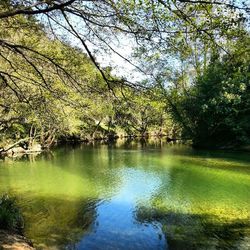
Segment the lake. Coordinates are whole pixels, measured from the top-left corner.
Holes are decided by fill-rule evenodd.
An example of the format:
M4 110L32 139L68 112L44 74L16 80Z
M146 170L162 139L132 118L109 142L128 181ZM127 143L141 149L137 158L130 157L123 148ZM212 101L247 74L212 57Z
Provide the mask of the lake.
M188 146L167 144L161 141L139 142L132 141L128 142L119 141L115 144L107 145L98 144L75 146L65 146L37 156L27 156L20 159L7 159L0 161L0 193L8 193L16 197L25 219L25 235L32 240L37 249L145 249L250 249L250 154L246 152L236 152L195 150Z

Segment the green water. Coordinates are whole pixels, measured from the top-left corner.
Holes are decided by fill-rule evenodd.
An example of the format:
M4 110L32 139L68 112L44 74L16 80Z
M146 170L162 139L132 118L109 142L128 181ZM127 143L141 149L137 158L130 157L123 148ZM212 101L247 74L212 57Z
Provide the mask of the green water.
M169 145L158 142L152 142L147 145L133 142L113 145L88 145L77 147L62 147L55 150L51 153L45 153L35 157L28 157L20 159L6 159L0 162L0 193L9 193L18 197L18 202L25 219L25 235L32 240L38 249L167 249L250 249L250 153L228 152L196 151L187 146Z

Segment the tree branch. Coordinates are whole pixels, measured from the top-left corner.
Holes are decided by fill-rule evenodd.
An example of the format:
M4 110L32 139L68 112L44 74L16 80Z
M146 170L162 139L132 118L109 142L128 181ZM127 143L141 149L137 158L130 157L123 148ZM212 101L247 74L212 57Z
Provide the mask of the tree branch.
M39 2L36 4L23 9L18 9L10 11L8 11L0 13L0 19L6 18L22 14L27 15L33 15L46 13L50 12L54 10L61 10L65 7L70 5L76 1L77 0L69 0L64 3L58 4L54 3L52 6L42 9L37 9L35 10L31 8L35 6L36 7L42 3L40 2Z

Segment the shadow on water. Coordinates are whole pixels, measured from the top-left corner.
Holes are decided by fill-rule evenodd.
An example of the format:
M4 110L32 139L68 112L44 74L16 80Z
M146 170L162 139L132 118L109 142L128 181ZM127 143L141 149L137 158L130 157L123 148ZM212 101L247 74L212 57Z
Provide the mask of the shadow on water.
M23 209L28 220L26 220L27 234L34 242L37 249L146 249L168 249L172 250L195 249L236 249L245 250L249 249L250 243L249 233L250 231L250 223L249 219L243 220L239 219L228 221L222 220L218 217L208 214L203 214L181 213L170 211L165 211L155 208L140 206L136 208L133 214L133 222L128 218L124 222L124 212L128 211L125 203L120 204L108 203L95 199L89 199L73 201L60 199L36 198ZM157 238L154 238L154 231L158 232ZM113 209L117 214L112 214Z
M35 197L30 197L30 201L27 194L25 194L25 203L21 196L20 201L23 201L20 206L25 218L26 223L25 228L25 232L28 238L32 240L36 249L91 249L121 249L125 250L129 249L134 250L146 249L150 250L166 248L165 238L159 223L151 222L141 222L137 220L131 210L131 204L116 199L109 201L94 199L67 200L51 198Z
M0 162L0 191L6 192L13 191L13 195L17 196L26 221L25 231L28 237L33 240L37 249L147 249L250 249L249 242L250 228L248 215L250 155L228 152L198 151L183 145L172 146L161 141L146 141L139 143L135 140L105 145L99 143L86 145L60 147L51 153L43 153L32 159L27 157L19 162Z
M74 249L76 243L80 241L84 236L86 234L91 231L97 215L96 208L100 203L100 201L96 199L67 200L55 198L41 197L33 197L25 194L25 200L19 197L21 212L22 210L25 220L25 233L33 242L36 249Z
M154 208L142 207L138 207L135 215L137 220L141 223L147 223L158 222L162 224L162 228L167 242L167 248L176 250L191 249L237 249L244 250L250 249L250 239L249 235L250 231L250 218L243 220L238 219L230 221L224 221L214 215L206 214L181 213L170 211L162 211Z

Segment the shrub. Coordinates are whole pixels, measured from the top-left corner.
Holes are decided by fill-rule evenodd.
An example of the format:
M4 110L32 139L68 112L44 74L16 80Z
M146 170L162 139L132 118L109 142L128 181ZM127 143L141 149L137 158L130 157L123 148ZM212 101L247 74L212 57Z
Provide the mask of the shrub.
M23 229L23 219L19 209L16 203L16 199L5 194L0 198L0 229L8 230L10 231L17 232L21 233Z

